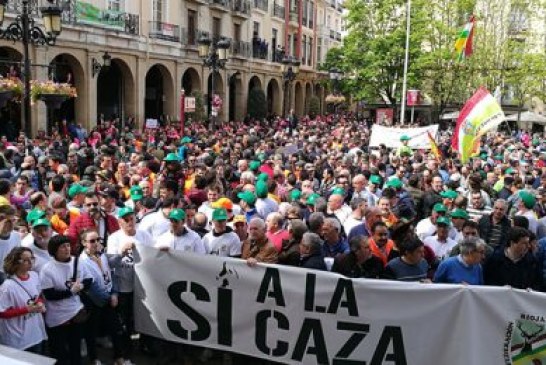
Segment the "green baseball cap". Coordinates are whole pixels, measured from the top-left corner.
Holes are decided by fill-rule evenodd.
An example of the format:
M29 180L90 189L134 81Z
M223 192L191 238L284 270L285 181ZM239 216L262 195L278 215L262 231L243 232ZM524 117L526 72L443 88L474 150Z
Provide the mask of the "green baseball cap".
M386 184L386 187L390 187L396 189L400 189L401 187L402 189L403 183L399 178L393 178L389 180L388 180Z
M223 208L217 208L213 210L212 216L212 220L215 221L223 221L228 219L228 215L226 210Z
M371 175L369 181L372 184L376 185L380 185L381 183L381 178L377 175Z
M450 226L451 222L449 218L441 216L443 217L437 217L436 224L438 225L442 224L445 225Z
M469 219L469 216L467 212L468 211L458 208L453 211L452 211L450 215L452 219Z
M447 212L447 208L444 204L440 203L436 203L433 208L433 211L436 212L441 212L445 213Z
M345 190L339 187L337 187L333 189L331 195L339 195L344 196L345 194Z
M293 189L290 193L290 200L292 201L296 201L300 199L302 194L300 190L296 189Z
M35 220L32 224L32 228L34 228L40 226L44 226L51 227L51 225L50 221L44 218L42 218Z
M456 191L452 190L448 190L440 193L441 197L449 199L453 199L457 198L458 194Z
M74 196L79 194L83 194L87 193L88 189L88 188L76 183L71 185L68 191L68 196L69 198L73 198Z
M137 186L134 186L130 188L130 196L133 201L138 201L142 199L143 199L143 191L141 187Z
M192 142L192 139L190 137L186 136L181 139L181 143L184 144Z
M133 214L134 214L134 210L132 208L128 207L122 207L118 212L118 218L123 218L128 215Z
M27 222L31 224L35 221L39 219L44 218L46 217L46 213L43 211L37 208L34 208L28 213L26 218Z
M254 160L249 163L249 169L252 171L256 171L260 168L261 164L259 161L254 161Z
M510 167L511 168L507 168L504 173L507 174L514 174L515 172L515 170L514 169Z
M320 196L321 195L317 193L313 193L309 195L306 201L306 205L314 205L316 201Z
M409 141L410 139L410 137L406 135L402 135L400 138L400 141Z
M528 209L532 209L535 205L536 204L536 200L535 196L527 191L523 190L521 190L518 195L526 208Z
M261 180L260 180L258 181L257 181L255 186L256 192L256 194L258 198L266 198L268 194L268 188L267 183Z
M177 154L175 153L169 153L164 159L165 162L179 162L179 159Z
M269 176L265 173L260 173L257 178L258 181L262 181L267 182L269 178Z
M168 217L169 219L177 221L181 221L185 219L186 215L184 211L184 210L177 208L173 209L172 209Z
M249 191L242 191L244 192L239 192L237 195L237 197L248 204L252 205L256 203L257 198L255 194Z

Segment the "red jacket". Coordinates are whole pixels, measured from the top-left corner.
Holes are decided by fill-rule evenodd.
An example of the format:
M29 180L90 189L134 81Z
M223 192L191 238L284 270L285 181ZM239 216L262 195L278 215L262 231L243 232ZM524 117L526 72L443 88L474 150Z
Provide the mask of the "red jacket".
M93 228L98 229L96 226L94 221L87 212L83 212L75 219L71 221L69 226L67 235L71 242L71 251L74 256L77 252L79 239L79 235L86 229ZM108 235L113 233L120 229L119 225L115 217L111 215L107 214L104 216L106 224L106 231ZM103 242L103 245L106 245L106 242Z

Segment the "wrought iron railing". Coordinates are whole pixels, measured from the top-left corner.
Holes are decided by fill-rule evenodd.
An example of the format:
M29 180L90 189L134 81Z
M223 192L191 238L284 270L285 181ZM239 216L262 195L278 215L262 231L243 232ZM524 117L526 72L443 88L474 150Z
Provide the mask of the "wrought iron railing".
M234 12L246 15L250 15L251 4L249 0L231 0L231 8Z
M252 41L252 57L255 58L267 60L268 58L268 49L269 47L268 42L262 39L258 38L254 38Z
M254 7L264 11L267 12L269 7L269 5L268 0L254 0Z
M201 30L197 28L181 28L181 43L185 45L192 46L196 46L198 45L198 41L202 36L206 37L210 37L210 33L207 31Z
M231 51L233 56L236 56L243 57L247 58L251 56L251 46L250 42L240 41L232 41L231 44Z
M159 39L176 42L180 42L180 28L178 25L156 21L149 21L149 34L150 38L154 38Z
M274 4L273 11L273 16L276 17L283 19L285 18L285 7L277 4Z

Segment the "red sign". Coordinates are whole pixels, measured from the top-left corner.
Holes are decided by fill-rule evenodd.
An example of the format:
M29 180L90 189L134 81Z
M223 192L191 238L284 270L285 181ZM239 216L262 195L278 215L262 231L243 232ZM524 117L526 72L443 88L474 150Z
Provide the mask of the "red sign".
M419 105L420 103L420 91L418 90L408 90L407 93L407 104L408 106L412 106Z
M384 108L380 109L376 109L376 123L382 125L392 125L393 123L394 111L392 108Z

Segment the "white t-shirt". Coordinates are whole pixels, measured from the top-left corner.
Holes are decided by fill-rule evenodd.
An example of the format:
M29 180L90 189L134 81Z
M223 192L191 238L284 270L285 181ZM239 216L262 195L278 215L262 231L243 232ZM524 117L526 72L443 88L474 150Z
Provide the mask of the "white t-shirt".
M7 319L0 319L0 344L22 350L38 344L47 339L43 316L39 313L28 313L28 314ZM22 280L16 277L12 279L7 279L0 287L0 313L10 308L26 307L31 299L35 300L39 295L41 291L40 279L37 273L30 271L28 280Z
M214 231L212 231L203 236L203 241L207 254L225 257L232 256L241 256L241 248L242 244L237 234L232 231L226 232L221 235L217 236L214 235Z
M158 237L164 233L170 230L170 220L165 217L161 209L159 211L145 216L139 224L138 229L147 232L150 236L154 237Z
M176 236L170 231L167 232L158 237L155 244L155 247L160 248L168 247L172 250L192 252L199 254L206 254L205 246L199 235L194 231L186 228L186 233L180 236Z
M53 259L48 253L47 249L43 249L34 244L34 238L30 234L23 239L22 246L30 249L33 253L35 260L32 270L39 274L46 263L47 263ZM31 237L31 239L27 241L27 237Z
M98 283L99 287L103 288L106 292L110 293L112 289L112 276L110 267L108 263L108 260L105 254L101 254L100 257L101 267L84 251L80 254L80 265L82 265L90 276L92 277L94 282Z
M21 240L19 232L12 231L7 239L0 239L0 272L4 272L3 267L3 263L6 256L10 253L12 249L21 245Z
M122 247L127 243L134 243L135 247L141 245L151 247L154 245L152 237L145 231L137 229L135 236L127 236L124 231L120 229L109 236L107 244L107 255L115 259L115 265L111 264L114 271L114 275L119 279L119 291L125 293L133 292L134 288L134 262L139 259L138 254L138 250L131 250L126 254L122 256Z
M72 319L83 307L80 297L76 294L64 299L58 300L46 300L46 306L45 321L48 327L56 327ZM40 273L41 285L43 290L52 288L58 290L68 290L67 283L72 281L74 261L73 256L68 263L52 260L45 264ZM84 265L78 264L78 273L77 277L82 283L84 279L92 277L85 271Z
M441 260L448 258L453 248L457 245L457 241L454 240L448 237L445 242L440 242L437 235L433 235L435 236L430 236L424 239L423 243L434 251L436 257Z

